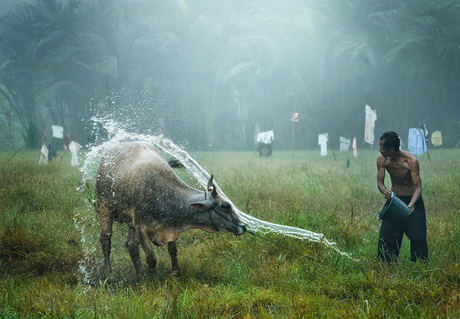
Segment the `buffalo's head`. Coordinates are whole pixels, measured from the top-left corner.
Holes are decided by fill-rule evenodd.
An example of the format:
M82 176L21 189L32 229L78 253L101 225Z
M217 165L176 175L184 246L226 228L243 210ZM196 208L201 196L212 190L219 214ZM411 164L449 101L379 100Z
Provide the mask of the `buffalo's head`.
M224 195L219 192L213 183L213 175L211 175L207 186L207 190L205 193L205 200L189 204L205 214L208 214L209 218L206 218L207 225L218 231L232 232L236 235L242 235L246 230L246 226L242 222L236 212L236 210L232 202L227 199Z

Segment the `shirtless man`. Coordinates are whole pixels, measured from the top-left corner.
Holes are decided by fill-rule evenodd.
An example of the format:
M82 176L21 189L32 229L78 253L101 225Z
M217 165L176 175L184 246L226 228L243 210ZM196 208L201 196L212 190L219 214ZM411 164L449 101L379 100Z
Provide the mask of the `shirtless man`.
M419 258L424 260L428 260L428 247L426 237L427 229L424 203L421 195L422 191L422 185L419 173L419 165L418 161L411 153L399 150L400 140L397 133L390 131L385 133L380 137L379 148L380 154L377 159L377 186L380 192L389 200L393 192L400 199L410 208L410 212L405 222L400 225L384 220L382 220L379 237L378 248L378 257L386 261L396 260L398 258L404 232L409 239L411 247L411 260L415 262ZM392 187L389 191L384 184L385 170L390 174Z

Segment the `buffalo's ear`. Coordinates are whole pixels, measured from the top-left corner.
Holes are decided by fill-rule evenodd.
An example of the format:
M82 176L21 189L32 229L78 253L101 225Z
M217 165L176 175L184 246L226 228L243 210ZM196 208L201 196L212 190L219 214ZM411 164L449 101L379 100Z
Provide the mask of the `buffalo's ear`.
M209 203L206 201L202 201L200 202L196 202L190 203L190 205L199 210L202 211L210 207Z

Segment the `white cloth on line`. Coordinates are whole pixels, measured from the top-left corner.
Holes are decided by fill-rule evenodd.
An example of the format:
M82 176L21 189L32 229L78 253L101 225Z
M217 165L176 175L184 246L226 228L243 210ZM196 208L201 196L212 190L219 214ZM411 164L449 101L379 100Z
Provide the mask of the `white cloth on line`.
M69 145L69 149L72 155L71 161L71 165L73 166L77 166L78 164L78 159L77 152L81 149L81 145L73 141L71 141Z
M366 105L365 108L366 117L365 118L365 134L364 141L372 145L374 142L374 132L375 122L377 119L377 115L375 110L372 110L370 106Z
M63 127L54 125L52 125L52 136L56 138L62 139L63 137Z
M425 136L426 141L427 140L428 132L427 128L425 124L423 124L424 130L422 128L422 132Z
M325 134L319 134L318 139L318 145L320 145L321 152L321 156L326 156L327 154L327 147L328 137L328 133L323 133Z
M341 137L339 138L340 142L340 146L339 150L342 151L348 151L348 150L350 146L350 139L348 139L344 137Z
M45 144L43 144L41 148L39 160L39 165L47 165L48 163L48 156L49 152Z
M264 132L259 133L257 139L258 142L261 143L267 144L271 144L271 141L274 140L274 133L271 129L270 131Z

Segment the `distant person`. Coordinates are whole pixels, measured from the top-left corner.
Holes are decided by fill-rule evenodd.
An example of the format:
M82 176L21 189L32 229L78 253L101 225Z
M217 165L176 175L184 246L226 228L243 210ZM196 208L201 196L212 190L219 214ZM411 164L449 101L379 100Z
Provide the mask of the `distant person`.
M411 153L399 150L400 140L397 133L390 131L385 133L380 137L379 148L380 154L377 159L377 187L387 200L390 200L393 192L400 199L410 208L409 215L403 224L399 225L382 219L379 237L378 248L378 257L383 260L388 261L392 261L398 258L404 232L410 241L411 260L415 262L419 258L423 260L428 260L428 247L426 237L427 231L425 209L423 200L421 195L422 191L422 185L419 173L419 162ZM386 188L384 183L385 173L385 169L389 173L392 185L391 191Z
M272 142L274 139L274 132L271 130L266 132L262 132L258 134L257 140L259 144L257 150L258 152L259 150L259 156L261 157L263 156L267 157L272 155Z
M55 148L54 148L52 144L49 144L48 149L49 149L48 156L48 161L51 162L53 157L57 157L57 152Z

